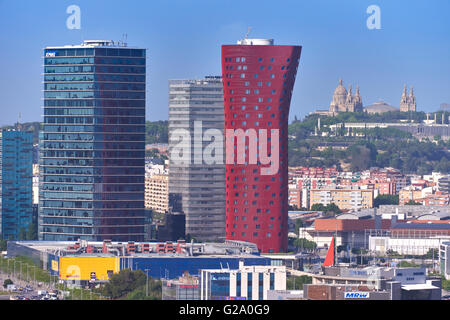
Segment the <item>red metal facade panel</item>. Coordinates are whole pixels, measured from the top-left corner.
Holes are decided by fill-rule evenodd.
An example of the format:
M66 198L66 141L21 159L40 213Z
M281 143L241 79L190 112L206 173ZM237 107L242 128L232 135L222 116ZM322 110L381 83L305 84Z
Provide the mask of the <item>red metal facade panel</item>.
M333 235L327 254L323 265L323 266L330 267L328 266L333 266L335 263L335 239Z
M250 147L245 150L245 163L226 163L226 239L255 242L262 253L287 251L288 217L288 119L291 96L301 52L301 46L249 45L223 45L222 50L222 68L225 114L225 131L230 129L255 130L266 129L268 138L273 136L272 129L279 129L279 170L273 174L267 175L261 174L261 168L270 166L258 163L252 164L249 155L251 145L247 136L244 144ZM232 147L237 145L237 139L228 142L225 134L226 147L231 142ZM235 161L239 149L235 147L233 152ZM267 150L271 151L271 141L267 142ZM230 150L225 149L225 158L229 156ZM258 161L262 150L257 150Z

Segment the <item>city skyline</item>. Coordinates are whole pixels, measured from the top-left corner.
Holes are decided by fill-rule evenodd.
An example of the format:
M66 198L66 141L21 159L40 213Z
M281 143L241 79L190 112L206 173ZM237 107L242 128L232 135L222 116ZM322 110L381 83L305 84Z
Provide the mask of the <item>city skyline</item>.
M128 34L128 43L148 49L148 61L147 120L168 120L168 79L199 79L205 76L220 74L220 44L236 44L236 39L243 39L251 26L250 38L277 38L276 44L300 43L304 46L303 59L300 64L301 76L293 91L292 106L289 120L328 106L336 81L340 78L347 79L348 84L359 84L365 105L381 99L396 107L400 104L400 93L404 84L415 86L418 111L436 111L441 103L450 102L448 90L450 80L446 75L450 69L450 63L446 57L450 51L448 21L444 18L450 3L441 1L439 6L427 7L424 1L405 4L377 1L381 11L381 30L369 30L366 25L367 15L366 10L372 3L368 1L349 1L342 3L324 1L315 4L284 1L285 5L274 7L270 1L239 3L233 1L218 3L199 1L192 3L177 1L132 2L125 7L114 1L97 1L93 3L82 1L75 3L81 8L81 30L70 30L66 28L67 8L72 2L42 1L38 3L12 2L0 2L0 26L9 31L2 40L4 47L15 50L1 50L3 76L2 80L4 107L1 125L14 124L21 112L21 122L42 121L42 90L41 75L43 71L42 48L48 45L78 44L87 39L107 39L122 40L123 34ZM138 5L142 10L134 10ZM229 15L230 10L238 9Z

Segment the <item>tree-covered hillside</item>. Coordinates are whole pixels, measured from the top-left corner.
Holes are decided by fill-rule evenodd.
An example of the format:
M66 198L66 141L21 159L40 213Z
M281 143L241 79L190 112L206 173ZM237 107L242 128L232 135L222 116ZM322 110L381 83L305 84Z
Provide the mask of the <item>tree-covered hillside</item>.
M444 141L437 137L435 139L419 141L410 134L393 128L377 128L365 130L364 136L339 136L326 137L313 135L319 115L311 115L302 120L294 120L289 126L289 166L309 166L330 167L335 166L339 169L363 170L372 166L383 167L393 167L401 170L406 173L428 174L435 170L445 173L450 173L450 141ZM426 114L422 112L409 113L401 112L387 112L389 113L371 115L366 113L341 113L334 117L320 116L322 131L324 126L344 122L393 122L403 120L412 120L418 122L426 119ZM168 121L146 121L146 144L168 143ZM34 132L35 144L38 140L38 130L41 125L37 122L22 124L23 128ZM448 122L449 112L444 112L444 118ZM441 120L442 112L437 112L437 118ZM429 118L434 119L434 114Z

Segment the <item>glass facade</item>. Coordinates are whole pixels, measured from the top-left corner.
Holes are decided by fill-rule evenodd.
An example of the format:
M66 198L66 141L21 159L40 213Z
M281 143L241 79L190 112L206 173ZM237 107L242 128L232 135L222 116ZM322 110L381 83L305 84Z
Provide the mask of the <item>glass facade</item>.
M229 292L230 290L230 274L228 273L213 273L211 274L210 289L210 300L214 300L230 296Z
M145 49L122 47L106 42L95 44L91 42L82 46L46 48L44 54L44 126L40 141L39 240L73 241L78 239L96 241L107 239L115 241L143 241L145 219L144 208L145 122L145 94L146 54Z
M0 227L0 231L2 239L19 240L21 231L26 232L32 221L33 210L32 205L32 161L33 157L32 146L32 132L15 131L12 130L0 132Z

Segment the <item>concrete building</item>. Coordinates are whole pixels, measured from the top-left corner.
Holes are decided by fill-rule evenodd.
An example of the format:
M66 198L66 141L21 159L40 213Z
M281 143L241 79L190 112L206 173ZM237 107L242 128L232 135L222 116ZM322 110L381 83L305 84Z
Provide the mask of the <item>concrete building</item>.
M346 122L330 125L329 127L330 131L329 135L335 135L337 130L345 130L347 136L357 135L364 136L364 129L383 128L393 128L410 133L419 140L427 138L433 140L436 135L440 136L444 140L450 139L450 124L424 123L411 123L407 122L403 123L356 123Z
M302 190L298 188L296 184L291 184L289 185L288 194L288 200L289 206L294 206L298 208L302 208Z
M337 205L341 210L356 210L373 207L373 201L376 196L376 190L372 189L311 189L309 193L310 193L309 201L310 203L310 208L315 204L320 204L327 205L333 203Z
M154 175L151 177L145 177L145 207L159 213L167 213L169 210L169 176L162 174L160 175Z
M312 280L312 284L304 284L304 296L306 299L319 300L339 300L356 299L379 300L441 300L441 278L427 277L425 268L400 268L378 267L353 268L339 267L329 267L324 269L322 274L311 274Z
M269 290L286 290L286 267L282 266L245 266L243 260L239 265L239 269L228 269L230 268L211 270L212 269L201 270L201 300L227 300L231 298L242 300L268 300L267 294Z
M399 193L399 205L403 205L411 201L418 202L419 199L422 199L434 193L434 191L432 187L425 187L425 188L421 186L410 185L410 186L403 188Z
M271 290L267 291L267 300L304 300L304 291L302 290Z
M380 205L376 210L377 214L383 215L383 218L389 218L393 215L397 215L399 220L405 219L426 220L446 220L450 219L450 206L434 205ZM367 214L373 213L373 209L368 210L363 210L360 214Z
M375 102L371 105L364 107L364 112L366 112L370 114L381 114L387 112L392 112L399 111L399 109L390 105L383 101L379 101Z
M33 184L33 205L38 205L39 203L39 164L33 164L33 178L32 176Z
M450 194L438 191L432 194L428 194L424 197L416 199L415 201L423 204L424 205L428 205L449 206L450 204Z
M444 176L438 180L438 187L439 191L444 192L442 193L450 194L450 176Z
M447 242L442 242L439 248L439 255L440 267L441 275L443 275L444 276L446 280L450 280L450 241L445 241Z
M430 249L439 249L443 242L450 241L450 235L434 236L415 235L412 233L408 236L396 237L389 234L382 236L370 235L369 238L368 246L369 251L379 254L385 254L389 250L395 251L401 255L424 255L428 253ZM434 257L437 261L438 256Z
M200 300L200 290L199 277L192 276L187 273L177 279L167 280L162 280L162 300Z
M373 230L379 234L384 234L390 229L393 222L391 219L384 219L378 214L375 219L372 212L372 215L356 216L360 213L345 214L338 216L335 218L322 218L316 219L312 225L308 227L299 229L299 237L316 242L319 248L328 247L333 237L335 238L336 246L345 245L351 248L368 248L369 231Z
M177 196L181 204L181 210L186 214L186 234L203 241L223 241L225 237L225 168L223 160L223 150L215 150L216 154L220 159L212 163L206 162L203 156L203 152L211 142L211 137L203 141L202 137L206 131L213 132L218 137L223 138L224 114L223 87L221 77L212 76L197 80L169 80L169 150L170 155L169 172L169 193Z

